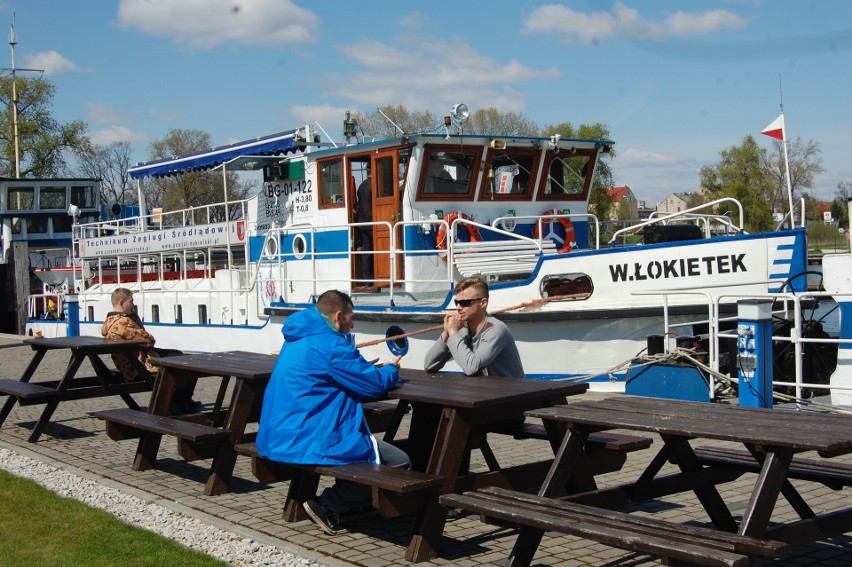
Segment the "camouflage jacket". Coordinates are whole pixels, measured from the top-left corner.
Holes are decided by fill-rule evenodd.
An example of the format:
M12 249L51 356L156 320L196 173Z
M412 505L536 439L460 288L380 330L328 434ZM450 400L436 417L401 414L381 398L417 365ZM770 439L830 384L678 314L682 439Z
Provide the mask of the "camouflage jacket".
M137 356L139 360L151 374L155 374L158 369L147 361L154 355L151 350L155 342L154 337L146 331L140 319L134 314L130 315L118 312L109 312L104 322L101 331L102 336L108 340L131 340L144 339L149 343L139 350ZM139 375L139 368L120 354L113 354L112 359L125 381L134 381L144 377Z

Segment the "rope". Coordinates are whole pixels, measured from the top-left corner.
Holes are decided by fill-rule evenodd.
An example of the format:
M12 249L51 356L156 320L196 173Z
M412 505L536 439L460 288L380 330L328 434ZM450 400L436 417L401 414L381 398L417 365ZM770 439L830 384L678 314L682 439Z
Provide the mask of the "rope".
M577 294L567 294L531 300L508 307L499 309L488 314L492 316L512 311L537 307L553 301L568 299L573 299L589 295L585 293L579 293ZM441 324L411 332L374 340L362 343L356 344L356 348L361 348L398 340L426 333L443 330L443 324Z
M714 377L719 382L725 385L721 395L730 395L733 391L732 385L739 385L739 379L718 372L708 366L694 357L696 350L678 347L672 352L653 355L641 354L647 349L642 349L632 358L615 366L604 372L598 374L562 379L561 380L576 382L585 382L601 376L610 375L612 381L616 381L614 373L627 367L635 368L665 362L680 362L687 361ZM827 412L848 415L852 415L852 410L842 408L773 391L773 399L788 403L794 403Z

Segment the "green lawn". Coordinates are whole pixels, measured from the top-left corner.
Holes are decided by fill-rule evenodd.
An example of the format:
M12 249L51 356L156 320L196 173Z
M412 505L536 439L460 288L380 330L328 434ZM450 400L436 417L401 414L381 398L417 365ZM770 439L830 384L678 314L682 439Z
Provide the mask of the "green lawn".
M75 500L60 497L31 481L0 471L0 559L0 563L5 567L60 567L79 566L94 567L105 566L140 567L146 566L219 567L227 564L148 531L133 527L100 510L89 507Z

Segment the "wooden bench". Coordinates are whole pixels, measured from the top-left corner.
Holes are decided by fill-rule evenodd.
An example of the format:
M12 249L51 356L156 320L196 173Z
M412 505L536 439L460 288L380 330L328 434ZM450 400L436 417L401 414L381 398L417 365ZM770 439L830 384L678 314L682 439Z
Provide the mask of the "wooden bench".
M499 488L487 488L462 494L448 494L440 497L440 503L444 506L463 509L491 518L538 530L553 531L585 538L628 550L661 556L681 565L749 566L751 556L778 558L792 551L787 543L738 535L703 527L672 523L652 518L562 501ZM526 564L526 560L516 557L512 565ZM536 548L526 549L532 559Z
M397 409L397 403L382 401L377 401L373 402L362 402L362 408L371 432L376 433L383 432L387 430Z
M628 453L649 448L653 442L651 438L632 435L603 431L591 433L588 437L586 443L586 451L593 474L602 474L620 470L625 463ZM550 441L543 423L525 422L518 427L508 427L500 426L490 429L489 432L512 435L516 439L534 439ZM484 457L488 463L489 457L483 449Z
M852 464L837 462L827 459L820 460L794 457L789 468L788 477L821 483L834 490L840 490L846 486L852 486ZM742 471L759 473L761 469L760 463L746 450L721 447L700 446L695 449L696 456L701 464L733 469Z
M58 392L54 387L48 387L37 384L11 379L0 379L0 394L5 394L17 398L20 405L25 405L39 403L53 396Z
M252 458L252 472L259 481L266 483L284 480L291 481L284 513L285 521L295 521L307 518L300 507L303 502L316 496L319 476L328 476L372 487L373 506L383 517L393 517L421 511L427 498L437 499L438 494L445 481L442 477L412 470L365 462L342 465L308 465L281 463L259 456L255 442L236 444L234 450L239 454Z
M509 241L505 240L493 241L465 242L456 242L453 247L454 255L454 265L461 275L466 277L474 274L493 275L524 274L531 274L542 254L555 254L557 245L551 240L546 238L542 243L542 249L533 243L525 240Z
M165 417L127 408L122 408L95 412L96 417L106 422L106 432L109 438L115 441L140 438L147 432L177 437L178 443L178 453L188 461L212 458L217 452L222 443L230 438L231 432L199 421L208 421L203 414L192 414L173 417ZM144 469L154 465L152 463L142 463L138 454L133 469Z

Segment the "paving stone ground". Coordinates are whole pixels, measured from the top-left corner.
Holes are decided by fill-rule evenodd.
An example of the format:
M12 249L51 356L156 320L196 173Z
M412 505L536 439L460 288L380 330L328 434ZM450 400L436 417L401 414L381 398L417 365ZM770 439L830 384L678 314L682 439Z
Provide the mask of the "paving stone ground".
M49 426L37 444L26 440L43 406L15 407L0 431L0 445L136 494L165 505L174 506L205 521L332 566L347 565L378 567L405 564L403 554L409 538L410 518L384 519L378 517L362 522L349 533L330 538L309 522L287 523L280 518L288 483L261 484L251 475L249 458L239 457L230 494L206 497L202 491L210 461L186 462L178 455L175 441L163 439L156 470L133 472L130 467L136 448L136 441L113 442L104 433L104 423L92 416L95 411L123 406L119 397L62 402ZM422 565L471 567L503 564L517 536L516 530L484 524L474 515L447 523L440 557ZM638 566L659 564L655 558L568 536L547 533L533 563L539 566ZM774 562L781 565L852 565L852 538L846 535L796 549L794 554ZM634 507L630 510L671 521L707 525L703 510L694 496L686 493ZM539 460L551 452L548 443L535 440L518 441L505 436L489 435L489 442L500 463L506 465ZM19 378L31 357L31 350L15 335L0 335L0 378ZM850 490L834 491L817 484L794 482L816 512L849 506ZM598 477L601 487L636 479L654 452L642 451L630 454L623 470ZM723 486L723 495L735 514L743 509L754 481L753 475L746 475L739 480ZM59 377L67 362L67 355L61 352L48 352L33 381ZM212 405L219 381L201 379L195 398ZM791 521L797 517L785 500L780 500L772 521ZM486 470L481 455L474 453L471 470ZM572 401L614 394L589 393ZM148 394L137 394L138 404L147 405ZM92 373L86 362L81 372ZM852 463L852 456L840 458Z

